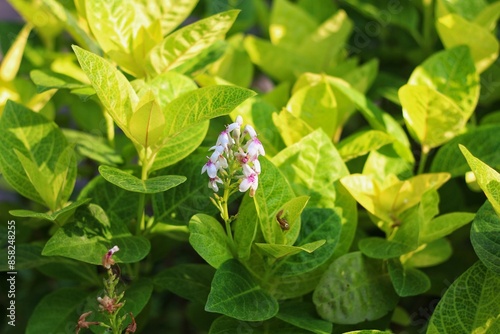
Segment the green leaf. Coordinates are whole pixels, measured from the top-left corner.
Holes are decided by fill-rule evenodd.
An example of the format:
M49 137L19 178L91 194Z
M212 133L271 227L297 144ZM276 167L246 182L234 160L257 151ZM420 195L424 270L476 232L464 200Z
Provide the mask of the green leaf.
M320 129L318 129L295 144L286 148L277 155L272 160L284 175L290 180L292 188L297 195L301 195L310 196L309 205L323 207L333 207L336 196L333 183L341 177L347 175L348 171L341 158L340 155L332 143L330 138Z
M292 199L284 204L273 219L277 223L274 228L274 240L276 244L293 245L297 239L300 231L301 223L300 219L302 211L307 204L309 197L305 196L300 196ZM282 226L282 223L287 224L289 228L288 230ZM275 228L277 224L280 228Z
M197 4L199 0L179 0L174 3L165 2L156 4L160 6L159 10L156 6L150 7L151 9L148 14L156 18L160 18L162 30L162 35L169 33L175 29L178 26L183 23Z
M252 62L273 78L279 81L295 80L295 77L306 71L312 67L312 61L301 56L293 50L289 50L280 46L274 45L267 41L248 34L244 41L245 48Z
M400 157L394 148L394 145L387 145L375 151L370 152L363 167L362 174L367 175L373 175L374 179L381 183L382 183L391 175L395 175L400 179L407 179L412 177L414 168L413 164Z
M456 14L449 14L439 18L436 23L437 30L442 42L447 49L460 45L465 45L469 47L473 59L478 72L481 73L485 70L495 61L498 56L499 43L494 35L484 28L472 22L470 22Z
M76 161L73 147L68 145L58 156L52 173L48 172L44 166L37 166L36 162L25 156L16 149L14 151L22 165L26 174L32 183L36 191L40 194L46 205L52 210L56 210L66 203L73 190L76 177Z
M489 201L486 201L477 213L472 225L470 238L475 251L478 257L489 270L494 272L500 275L500 218Z
M184 175L188 180L167 192L152 195L152 202L155 220L160 223L167 223L177 225L186 226L192 216L200 212L207 214L215 214L217 210L208 197L213 196L213 191L207 186L208 180L206 174L201 174L202 167L207 161L206 152L196 152L180 162L161 171L162 174L175 174Z
M411 251L415 249L415 247L405 244L406 243L397 242L378 237L369 237L361 240L358 245L361 252L367 256L371 258L382 259L388 259L398 257Z
M469 21L473 21L476 16L483 10L487 7L487 1L483 0L469 1L460 0L462 1L450 0L438 0L436 8L437 16L440 17L450 13L454 13L459 15Z
M41 254L44 245L36 243L24 244L17 243L15 248L16 252L16 261L15 266L16 270L22 270L26 269L35 268L49 263L56 262L61 258L53 258L43 257ZM6 259L8 255L7 250L8 250L7 243L7 229L5 229L5 241L0 251L0 255L5 257ZM4 261L0 266L0 271L6 272L10 271L7 261Z
M269 333L284 334L310 334L311 331L302 329L276 318L264 321L246 322L226 316L221 316L213 322L210 328L209 334L229 334L241 332L248 332L254 334L265 334Z
M138 13L137 8L132 1L122 4L116 1L112 1L104 3L96 0L89 0L85 2L85 16L88 22L89 27L100 46L105 53L130 50L132 42L131 39L137 32L139 24L135 17Z
M413 5L403 6L399 3L395 3L388 1L380 1L366 2L358 0L352 1L342 1L351 6L367 17L374 19L382 26L384 27L390 24L404 28L411 33L415 33L418 27L418 12Z
M70 216L74 214L75 210L79 207L86 204L92 200L90 199L80 199L75 201L61 209L54 212L49 212L45 213L37 212L29 210L10 210L9 213L14 216L19 217L28 217L42 219L55 222L59 225L64 224Z
M88 25L94 36L105 53L109 55L122 69L135 76L140 77L144 76L144 72L143 57L153 46L160 41L162 37L161 27L159 21L154 21L148 16L147 9L139 2L133 1L125 3L114 1L103 3L99 1L91 0L84 2L85 12L84 16L87 19ZM153 5L152 12L156 11L160 12L157 7Z
M500 16L500 4L497 2L495 2L490 4L484 8L478 13L474 19L474 22L490 31L493 31Z
M45 259L52 259L50 262L37 266L37 270L46 276L61 280L77 281L77 282L86 284L90 283L93 285L98 285L102 284L102 278L98 273L95 265L84 263L80 261L62 257L46 257L41 255L41 248L38 256Z
M415 207L406 211L399 217L399 221L395 223L400 225L397 227L393 227L394 231L387 240L379 237L370 237L360 240L358 245L361 252L370 257L380 259L386 259L398 257L416 249L418 245L419 229L419 225L422 219L420 212Z
M484 192L490 202L497 213L500 214L500 174L494 169L475 157L468 151L466 147L459 145L460 149L465 157L468 163L475 175L478 183L481 188Z
M95 42L84 29L82 29L78 20L71 11L70 11L57 1L51 0L45 0L41 1L50 9L51 14L55 16L59 21L63 23L66 29L71 35L78 44L90 49L91 51L95 53L99 52L99 48Z
M219 116L226 115L245 100L255 94L253 91L235 86L222 86L214 86L204 87L184 94L169 103L163 111L166 118L166 126L164 134L165 138L169 138L177 134L191 126L206 120Z
M9 47L9 49L2 58L2 61L0 65L0 80L2 80L2 84L13 81L18 74L21 63L23 58L23 54L27 44L31 30L33 29L33 24L26 24L18 34ZM5 96L2 96L2 105L9 99L9 95Z
M479 75L475 68L474 62L472 58L469 49L465 46L461 45L434 54L430 57L414 70L408 81L409 85L423 85L433 89L452 99L464 112L464 116L467 120L474 111L479 98L480 84Z
M500 276L489 270L479 261L457 279L453 283L448 289L443 297L438 304L430 320L426 334L467 333L473 333L477 332L486 333L496 333L500 331L500 304L497 299L492 296L498 296L498 291L500 287Z
M406 124L412 135L420 144L428 149L439 146L450 140L462 131L469 116L460 109L454 101L441 93L427 86L404 85L400 88L398 93L401 104L403 108L403 114Z
M135 81L134 83L140 86L138 90L138 95L141 96L150 91L152 91L162 110L172 101L182 95L182 94L196 90L198 87L192 79L185 75L175 72L167 72L156 76L150 80L146 81Z
M189 232L190 230L189 242L198 254L209 264L214 268L218 268L228 260L234 258L229 244L228 243L228 238L220 222L219 222L213 217L203 214L198 214L193 216L189 222Z
M450 234L454 231L463 226L467 224L474 219L474 213L458 212L453 213L445 214L438 217L427 222L424 221L424 224L420 226L419 241L421 243L428 243L434 241Z
M122 221L117 221L110 219L106 212L99 206L95 204L90 204L88 208L80 207L75 214L75 222L65 225L57 231L48 241L43 250L42 255L49 256L62 256L97 265L102 264L102 259L109 249L116 244L121 250L112 256L116 262L123 263L133 263L141 260L150 252L150 245L149 240L141 236L132 236Z
M269 33L272 44L287 47L291 49L295 48L298 45L310 34L317 28L318 24L307 12L303 11L300 7L285 0L278 0L273 3L270 20Z
M251 275L244 266L240 264L237 260L232 259L223 263L216 272L212 284L210 293L205 308L206 311L211 312L220 313L242 321L262 321L271 318L277 314L278 310L278 302L270 295L259 287L254 281Z
M319 314L323 319L340 324L351 324L378 319L394 309L398 301L398 297L394 290L388 274L384 270L382 261L365 258L359 251L341 256L333 262L323 276L313 294L313 301Z
M292 189L278 167L265 158L260 158L262 172L259 176L259 186L254 197L254 200L262 234L267 243L274 244L279 237L276 235L283 233L276 221L276 216L284 205L295 197ZM291 229L285 233L290 234L286 239L288 244L293 244L299 233L300 229L300 223L291 225Z
M255 218L258 217L254 200L248 196L244 196L239 208L237 218L236 220L232 222L234 240L237 246L238 258L243 261L248 259L251 254L252 247L254 243L259 225L259 220Z
M425 293L432 286L429 278L426 274L419 270L414 268L404 267L398 259L391 259L388 263L388 269L394 288L400 297L414 296Z
M294 48L297 48L297 53L305 58L313 60L309 69L310 72L318 73L327 72L330 74L330 68L334 68L337 64L339 58L343 57L342 53L348 41L349 36L352 32L353 24L344 10L339 10L328 18L310 34L305 37L302 42L295 40L295 44ZM297 26L292 19L289 24Z
M500 146L500 136L498 136L500 129L500 125L487 125L474 128L466 133L456 137L441 147L437 152L432 162L431 169L432 172L449 172L453 177L463 175L470 170L466 160L460 150L458 144L465 146L479 159L491 166L500 166L500 155L490 148Z
M30 77L33 82L37 85L37 93L41 93L55 88L58 89L71 89L84 88L89 86L84 83L80 82L69 76L62 74L45 70L34 70L30 72Z
M88 293L78 288L59 288L44 297L35 308L28 322L26 330L26 334L45 333L49 334L67 331L68 323L76 324L80 315L81 307L82 303L87 299Z
M109 182L125 190L139 193L150 194L163 192L177 186L187 180L184 176L174 175L166 175L150 178L146 180L142 180L126 172L114 167L102 165L99 168L99 173Z
M169 35L159 44L151 50L148 56L146 67L149 74L160 74L175 69L187 61L195 57L218 40L223 39L225 35L232 25L239 11L232 10L217 14L184 27Z
M341 223L342 218L334 210L326 208L313 208L309 209L305 209L303 214L301 231L297 243L298 246L309 244L326 239L326 243L311 254L306 252L302 252L288 256L273 263L271 267L264 273L258 276L265 278L261 283L266 290L272 292L275 297L281 299L288 299L298 297L310 292L314 289L325 270L334 256L342 237L340 233L342 228Z
M342 184L340 181L336 181L335 183L336 197L336 212L341 218L341 224L342 222L340 240L336 250L335 251L335 258L348 252L355 236L358 219L358 207L356 201Z
M203 141L207 133L209 126L209 121L205 121L200 123L196 123L170 138L162 147L158 152L156 156L153 164L150 170L152 172L172 165L182 160L190 155L197 148L198 148Z
M252 81L254 73L254 68L247 53L246 52L243 46L244 34L237 34L227 38L228 45L223 56L212 65L209 68L210 73L236 85L243 87L249 87Z
M103 138L91 135L87 133L68 129L63 129L63 135L67 138L68 142L75 146L76 151L80 154L102 164L115 165L123 164L123 158L112 148L111 148Z
M388 144L394 142L394 138L384 132L376 130L369 130L367 131L360 131L348 137L341 141L338 145L338 149L339 153L345 161L364 155L370 152Z
M440 264L444 262L450 258L453 252L450 242L446 238L442 238L421 246L415 251L402 256L401 259L404 262L405 266L421 268L434 266Z
M216 271L212 267L203 264L181 264L162 271L155 276L154 281L155 285L160 291L164 290L168 290L188 300L196 303L205 304L207 300L210 290L210 284Z
M355 330L357 331L352 331L346 332L343 334L391 334L394 332L390 331L389 331L371 330Z
M313 129L303 120L295 116L286 109L282 109L279 114L273 113L273 121L279 132L286 146L290 146L300 141L304 137L313 132Z
M387 233L392 230L394 224L398 225L398 216L408 209L419 203L426 192L441 187L449 178L449 174L445 173L437 173L435 174L421 174L401 182L394 174L389 174L382 184L371 175L353 174L342 178L341 182L349 191L356 200L370 213L381 219L384 223L379 223L378 226Z
M277 259L281 258L285 256L289 256L294 255L303 251L308 253L312 253L317 249L325 244L326 240L319 240L314 242L302 245L303 246L295 246L275 244L259 243L254 244L264 253L268 255Z
M286 107L294 116L303 120L313 129L322 128L329 138L335 138L338 127L340 127L347 111L341 109L341 101L338 100L344 97L336 94L336 90L324 79L313 85L308 85L294 91Z
M386 132L396 139L395 147L399 155L407 161L412 162L414 159L411 151L409 148L410 145L407 137L401 126L388 114L384 112L379 108L368 98L364 94L360 92L345 81L338 78L329 77L329 84L334 87L347 98L351 100L373 129Z
M142 146L145 151L151 150L155 153L158 149L159 143L162 139L162 135L165 125L165 118L155 97L151 90L147 93L142 95L140 100L129 120L128 128L134 142Z
M279 319L303 329L319 334L323 334L332 333L332 324L327 321L319 319L315 311L313 303L308 302L288 301L280 304L279 313L275 316Z
M78 200L89 198L92 198L92 203L100 206L105 211L111 222L116 223L120 229L131 222L137 216L139 197L140 195L137 193L126 191L108 182L100 176L97 176L86 185L79 194Z
M8 101L0 121L0 132L4 134L0 144L0 171L7 182L20 194L34 201L48 206L52 210L58 209L65 204L72 192L76 178L76 161L73 152L56 123L50 121L41 115L13 102Z
M124 132L130 138L132 138L127 127L128 123L139 100L135 92L126 77L108 61L103 58L82 49L77 46L72 47L83 70L88 77L100 100L106 110L112 117L116 123Z

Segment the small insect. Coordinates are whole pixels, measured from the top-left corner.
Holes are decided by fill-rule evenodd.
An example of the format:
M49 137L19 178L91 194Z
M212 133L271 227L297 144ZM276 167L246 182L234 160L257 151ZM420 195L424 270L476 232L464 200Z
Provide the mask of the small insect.
M282 230L289 230L290 228L290 226L288 222L285 218L281 217L283 213L283 209L279 211L276 216L277 221L279 224Z

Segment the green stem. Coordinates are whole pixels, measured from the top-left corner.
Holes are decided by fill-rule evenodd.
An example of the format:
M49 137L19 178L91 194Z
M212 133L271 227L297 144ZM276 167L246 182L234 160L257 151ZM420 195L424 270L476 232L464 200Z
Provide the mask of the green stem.
M423 174L425 167L426 162L430 149L426 146L422 146L422 150L420 158L419 165L417 173L418 175Z
M106 112L105 111L104 116L106 123L107 136L109 144L114 148L115 146L115 134L114 123L113 118L109 115L110 114Z
M145 213L144 215L145 204L146 194L142 193L140 193L139 198L139 203L138 207L137 218L136 229L135 234L138 235L140 234L142 229L144 229L145 225ZM149 164L147 161L143 161L142 168L141 176L141 180L145 181L148 177L148 168Z
M221 204L222 210L221 215L225 223L226 234L227 234L231 250L234 256L235 254L236 256L236 250L232 233L230 223L231 225L231 220L229 216L228 208L228 204L230 193L229 184L225 184L224 186L224 190L223 201Z

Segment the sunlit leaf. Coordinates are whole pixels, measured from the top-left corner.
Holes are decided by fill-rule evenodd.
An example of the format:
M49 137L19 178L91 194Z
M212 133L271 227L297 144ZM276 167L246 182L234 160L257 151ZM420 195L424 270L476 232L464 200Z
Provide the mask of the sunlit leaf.
M464 44L468 46L475 63L477 71L480 73L487 69L496 59L498 56L499 44L495 36L486 29L474 23L470 22L456 14L448 14L438 19L436 25L438 33L443 43L446 48L451 48L455 46Z
M479 79L479 75L476 71L474 62L467 47L462 45L436 53L430 57L414 70L408 81L409 85L425 85L445 95L453 100L464 112L464 118L468 119L475 109L479 96L480 84Z
M498 214L500 214L500 175L497 171L480 160L474 156L468 151L466 147L459 145L460 149L465 157L470 167L474 173L476 177L477 182L488 198L493 207Z
M198 55L216 41L223 38L233 23L239 11L233 10L217 14L184 27L169 35L149 53L147 67L149 72L159 74L172 70Z
M467 114L459 108L453 100L427 86L404 85L400 89L398 94L403 108L403 115L410 132L427 151L432 148L442 145L460 133L463 129L467 120Z

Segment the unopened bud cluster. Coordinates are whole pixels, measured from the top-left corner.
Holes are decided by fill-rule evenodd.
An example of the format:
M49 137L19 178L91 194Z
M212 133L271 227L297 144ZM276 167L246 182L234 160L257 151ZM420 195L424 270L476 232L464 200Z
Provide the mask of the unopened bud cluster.
M207 172L209 178L208 187L217 193L219 189L218 184L224 184L225 187L229 187L234 177L240 180L238 188L240 192L245 192L250 189L249 195L253 197L258 186L258 176L262 170L258 158L261 155L265 155L265 151L252 126L246 125L242 130L242 117L238 116L235 122L227 125L225 130L221 132L217 140L216 145L209 149L213 152L202 169L202 173Z

